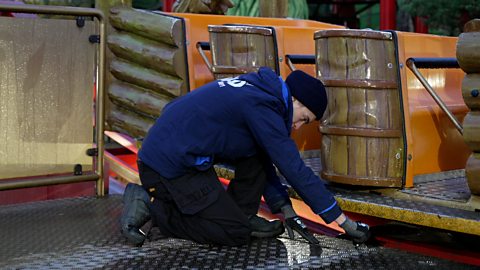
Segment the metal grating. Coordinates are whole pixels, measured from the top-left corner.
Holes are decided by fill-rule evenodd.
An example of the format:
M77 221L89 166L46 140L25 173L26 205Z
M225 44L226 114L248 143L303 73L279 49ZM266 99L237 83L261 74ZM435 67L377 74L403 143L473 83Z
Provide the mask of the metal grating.
M471 193L466 180L465 170L453 170L439 173L415 176L414 181L415 187L401 190L401 192L408 194L443 200L452 201L467 202L470 198Z
M381 247L371 247L363 246L356 248L348 241L320 235L316 236L321 242L320 248L311 246L300 240L290 240L284 235L277 239L255 240L249 246L235 247L225 247L201 245L186 240L163 238L157 232L141 247L133 247L127 244L120 234L118 222L122 207L121 196L111 195L104 198L96 198L92 197L55 200L0 207L0 269L180 269L348 269L475 269L475 267L444 260Z
M405 210L411 212L418 213L419 217L425 214L434 215L440 217L460 218L462 219L474 221L480 223L480 216L478 212L471 211L431 204L428 203L410 200L405 200L393 198L388 196L384 196L373 193L359 192L355 192L338 189L332 189L333 192L336 198L347 200L351 202L364 203L368 203L372 205L376 205L390 207L390 211L401 210Z
M455 170L453 171L448 171L440 173L423 175L416 176L414 180L415 186L411 188L399 190L400 192L428 198L432 198L447 201L467 202L470 197L470 191L465 176L465 170ZM322 168L320 158L316 157L304 159L306 165L308 166L318 175Z

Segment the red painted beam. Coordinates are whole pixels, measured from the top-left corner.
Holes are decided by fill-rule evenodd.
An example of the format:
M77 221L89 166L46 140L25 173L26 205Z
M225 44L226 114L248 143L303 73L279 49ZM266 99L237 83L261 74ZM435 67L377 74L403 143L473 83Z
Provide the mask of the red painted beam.
M425 19L417 16L416 18L415 16L415 32L420 33L428 33L428 27L425 23Z
M174 4L175 0L164 0L163 3L163 11L166 12L172 12L173 2Z
M396 1L394 0L380 0L380 30L395 30L396 28L396 14L397 10Z

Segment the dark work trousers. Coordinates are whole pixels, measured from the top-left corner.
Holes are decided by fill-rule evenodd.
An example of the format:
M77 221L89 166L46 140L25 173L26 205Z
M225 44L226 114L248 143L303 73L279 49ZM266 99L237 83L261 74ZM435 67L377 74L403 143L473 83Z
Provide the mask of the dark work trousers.
M252 157L236 162L236 177L230 183L227 194L220 182L213 168L203 171L195 170L183 176L173 179L166 179L147 165L139 161L138 166L141 181L143 186L152 197L149 206L153 221L165 236L187 239L206 244L214 244L234 246L241 245L248 243L251 233L247 216L257 213L262 193L265 186L266 180L262 165L257 157Z
M266 173L263 166L263 161L260 155L257 155L252 157L241 159L234 163L235 169L235 178L231 180L226 192L230 195L240 208L247 216L254 215L258 212L261 198L266 184Z

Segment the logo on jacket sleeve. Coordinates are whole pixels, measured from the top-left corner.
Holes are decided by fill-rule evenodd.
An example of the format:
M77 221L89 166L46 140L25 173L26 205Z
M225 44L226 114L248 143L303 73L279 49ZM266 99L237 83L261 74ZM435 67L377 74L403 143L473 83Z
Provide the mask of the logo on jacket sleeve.
M223 87L227 84L233 87L237 88L242 87L246 85L250 85L251 87L251 84L243 80L241 80L237 77L233 78L227 78L219 79L217 82L219 86L219 87Z

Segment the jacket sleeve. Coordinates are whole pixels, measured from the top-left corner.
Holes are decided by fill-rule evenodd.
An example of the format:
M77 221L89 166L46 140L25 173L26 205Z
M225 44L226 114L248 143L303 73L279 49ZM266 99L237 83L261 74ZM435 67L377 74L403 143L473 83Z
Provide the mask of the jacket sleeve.
M287 192L287 187L283 184L281 182L271 161L268 157L264 165L267 177L267 183L263 194L264 198L272 213L276 214L281 212L281 207L287 205L291 205L291 201Z
M320 215L325 222L329 223L335 220L342 212L331 192L327 190L323 181L317 176L313 172L310 168L306 166L301 158L296 145L289 136L284 120L281 116L281 112L278 112L274 104L262 103L257 103L249 112L245 112L245 116L247 120L247 124L258 145L262 148L289 183L304 201L316 214Z

